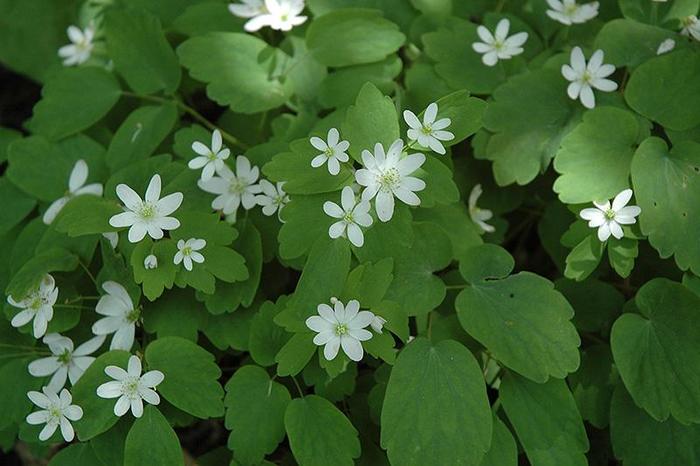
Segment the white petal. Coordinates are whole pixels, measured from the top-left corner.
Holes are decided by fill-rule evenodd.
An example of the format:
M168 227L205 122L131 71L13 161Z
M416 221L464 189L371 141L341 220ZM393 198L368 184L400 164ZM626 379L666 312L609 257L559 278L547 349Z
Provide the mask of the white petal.
M350 186L345 186L341 193L341 201L342 209L346 212L351 212L355 205L355 194Z
M364 237L362 231L358 225L352 223L347 226L347 232L348 238L353 245L357 247L362 247L364 243Z
M121 350L130 351L134 340L135 328L134 324L132 324L123 326L115 332L110 345L110 350L121 349Z
M393 194L382 191L377 194L375 202L375 207L377 214L378 218L383 222L387 222L392 218L394 210L394 199Z
M599 227L597 234L599 240L602 242L606 241L609 237L611 235L611 231L609 226L607 222Z
M183 194L179 192L175 192L164 197L157 202L158 214L162 216L167 216L173 213L179 208L183 201Z
M135 211L139 209L142 203L142 199L140 197L132 188L125 184L119 184L116 188L116 193L119 198L129 210Z
M414 113L409 110L404 110L403 115L405 121L410 128L416 129L420 129L422 125L421 124L418 118Z
M306 326L313 331L320 333L330 331L334 328L335 325L323 318L319 316L310 316L305 322ZM325 342L320 344L318 342L317 345L325 344Z
M633 192L631 189L625 189L618 194L614 199L612 203L612 210L616 212L618 211L627 205L631 199Z
M324 348L324 357L328 360L333 360L337 355L341 344L340 337L336 337L329 340L326 344Z
M116 402L113 410L115 415L119 417L123 416L129 410L130 406L130 402L129 398L125 396L121 396Z
M52 223L63 208L70 200L68 197L63 197L53 202L45 212L42 219L45 225L49 225Z
M161 179L159 175L155 174L151 179L147 188L145 195L145 201L153 203L157 202L160 197L161 189Z
M352 360L357 362L361 360L363 356L363 349L361 343L356 339L350 336L346 335L346 336L341 337L341 343L343 350L348 357Z
M622 229L618 223L614 221L611 221L609 225L609 226L611 233L615 238L620 239L622 238L624 234Z
M99 397L107 399L116 398L122 396L122 383L118 381L111 381L102 384L97 388L96 393Z
M591 109L595 107L595 97L592 89L589 85L585 85L581 87L580 97L580 101L586 108Z
M324 212L331 217L336 218L341 218L346 214L341 207L333 202L329 201L325 201L323 207Z
M56 357L46 357L31 362L28 366L28 370L31 375L35 377L44 377L50 375L57 371L62 364L58 360Z
M140 378L140 382L146 387L153 388L160 384L165 378L164 374L160 371L156 370L152 370L143 374Z
M347 224L343 221L339 221L332 224L329 228L328 233L330 238L335 239L341 237L345 231Z
M69 179L69 191L74 193L76 191L85 184L88 176L88 166L84 160L78 160L74 166L71 172Z

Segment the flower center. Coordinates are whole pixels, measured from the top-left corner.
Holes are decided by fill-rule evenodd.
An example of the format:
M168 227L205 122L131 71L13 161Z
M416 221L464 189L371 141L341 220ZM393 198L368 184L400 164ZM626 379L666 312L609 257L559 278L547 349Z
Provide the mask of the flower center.
M133 309L128 312L126 316L126 320L131 323L135 322L139 319L140 313L141 312L137 309Z
M605 218L609 220L613 220L615 218L616 214L616 213L613 209L609 209L605 211Z
M233 194L238 194L238 195L242 194L245 190L246 186L244 183L239 180L234 180L236 181L232 181L229 188L229 192Z
M145 220L149 220L156 216L156 208L154 204L144 202L141 206L138 213L141 218Z
M349 224L352 223L354 223L354 220L352 212L346 212L343 217L343 221Z
M139 397L138 390L140 378L135 376L130 376L122 381L121 389L123 394L128 398L133 400Z
M347 334L348 330L347 325L345 324L338 324L335 329L335 331L336 335L341 336Z
M696 20L691 16L687 16L689 17L682 18L681 21L682 26L686 28L692 26L695 22Z
M432 133L432 129L431 125L423 125L421 128L421 132L425 135L429 135Z
M208 160L214 162L212 161L216 161L218 157L217 154L211 151L210 151L208 155L207 156Z
M49 423L53 422L57 422L59 421L61 416L62 416L62 411L59 406L55 405L56 404L52 404L48 406L47 410L49 414Z
M564 12L567 16L571 16L575 14L578 10L579 9L579 5L575 3L573 3L565 6Z
M29 305L29 308L34 311L38 311L44 303L46 301L40 296L36 296L34 297L33 297Z
M67 365L70 363L72 355L70 351L67 348L64 352L57 357L58 362L62 364Z
M327 147L323 152L326 157L331 158L334 154L334 149L330 147Z
M184 256L190 256L192 252L192 248L189 246L187 246L183 248L182 251L181 251Z
M397 188L399 184L400 180L400 175L397 169L392 168L383 172L379 175L377 180L380 185L380 189L385 192L390 192Z
M582 81L586 83L590 84L593 79L593 77L591 73L587 70L583 73L582 77Z

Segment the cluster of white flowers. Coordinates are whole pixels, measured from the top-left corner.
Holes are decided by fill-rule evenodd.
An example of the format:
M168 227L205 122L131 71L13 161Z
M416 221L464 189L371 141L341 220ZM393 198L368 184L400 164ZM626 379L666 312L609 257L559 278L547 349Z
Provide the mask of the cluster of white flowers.
M594 202L595 208L589 208L583 209L580 213L581 218L589 221L588 226L592 228L598 228L597 234L598 238L601 242L605 242L611 235L617 239L623 238L624 234L621 225L628 225L636 223L636 218L641 212L641 208L635 205L627 206L632 197L633 193L632 189L626 189L621 192L613 199L612 204L607 200L603 203Z
M521 32L508 37L511 22L507 19L500 19L493 34L483 25L478 26L477 33L480 38L483 42L476 42L472 44L473 49L478 53L483 54L482 61L486 66L495 66L499 60L507 60L515 56L522 54L524 50L522 47L528 39L528 32Z
M574 47L571 52L570 59L570 65L566 64L562 66L561 70L562 74L570 83L567 90L569 97L573 100L580 99L581 103L587 108L591 109L595 107L595 96L593 90L594 88L604 92L614 92L618 87L617 83L607 78L614 73L616 68L612 65L603 63L604 57L604 53L601 49L595 51L587 63L581 47Z
M118 398L114 406L114 414L120 417L127 413L130 408L134 417L138 418L142 416L144 407L143 401L153 405L159 405L160 398L155 389L165 378L164 374L157 370L152 370L142 374L142 364L138 356L133 355L128 359L127 370L112 365L105 367L104 372L114 380L104 383L98 387L96 392L99 397L109 399Z
M89 60L95 46L94 41L96 33L95 27L92 24L83 29L71 24L67 29L67 35L71 43L62 47L58 50L58 54L63 60L63 65L68 66L81 65Z
M318 346L324 346L324 357L328 360L333 360L337 355L340 348L353 361L360 361L364 354L362 342L372 338L374 334L365 328L370 327L376 332L381 334L386 320L370 311L360 311L360 303L356 300L351 300L345 305L334 296L330 301L333 307L323 303L317 306L318 316L310 316L305 323L308 328L317 333L312 342Z
M266 26L274 30L289 31L294 27L303 24L308 17L301 15L305 7L304 0L241 0L242 3L233 3L229 5L229 11L237 17L249 19L244 25L244 29L249 32L254 32Z
M584 4L577 4L576 0L546 0L550 8L546 12L549 17L554 20L566 25L578 24L582 24L598 16L599 2L592 2Z

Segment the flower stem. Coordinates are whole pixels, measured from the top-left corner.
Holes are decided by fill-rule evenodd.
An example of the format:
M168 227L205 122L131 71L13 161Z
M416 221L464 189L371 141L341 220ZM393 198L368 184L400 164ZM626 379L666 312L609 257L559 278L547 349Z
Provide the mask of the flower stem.
M81 266L95 286L97 289L98 287L98 285L96 280L94 276L85 264L81 261L79 261L79 265Z
M456 285L447 285L444 287L448 290L456 290L463 289L469 286L468 284L460 284Z
M299 384L296 379L293 375L290 375L299 393L302 398L305 396Z
M225 131L208 120L196 110L192 107L179 100L174 98L170 99L157 96L139 94L126 91L122 91L123 96L135 98L158 103L170 103L175 105L183 111L191 116L197 121L211 130L219 130L221 133L223 138L229 143L245 150L249 148L246 144L237 139L236 137Z

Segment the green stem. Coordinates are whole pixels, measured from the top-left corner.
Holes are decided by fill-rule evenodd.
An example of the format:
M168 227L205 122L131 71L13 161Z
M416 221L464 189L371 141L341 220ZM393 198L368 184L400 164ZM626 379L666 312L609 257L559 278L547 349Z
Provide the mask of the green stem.
M167 103L174 104L183 111L191 116L197 121L213 131L218 129L221 133L223 138L230 144L237 146L242 149L246 150L250 147L248 145L238 140L236 137L225 131L208 120L196 110L192 107L177 99L170 99L157 96L139 94L126 91L122 91L122 95L129 97L136 98L157 103Z
M85 310L92 310L95 308L93 307L70 304L54 304L54 308L76 309Z
M301 398L302 398L305 396L299 384L296 379L293 375L290 375L298 391Z
M456 285L447 285L444 287L448 290L456 290L463 289L469 286L468 284L460 284Z
M98 285L96 280L94 276L85 264L81 261L79 261L79 264L83 269L89 277L91 281L92 281L96 288L98 288Z

